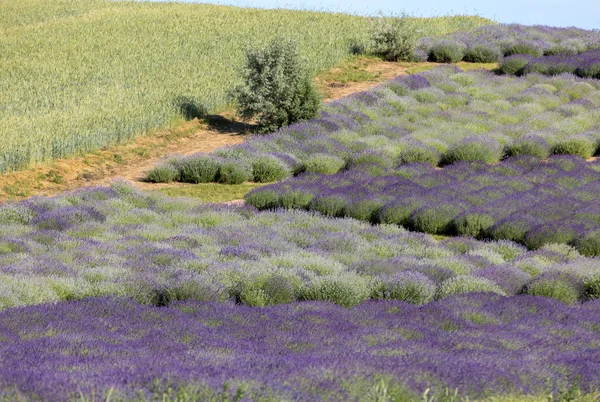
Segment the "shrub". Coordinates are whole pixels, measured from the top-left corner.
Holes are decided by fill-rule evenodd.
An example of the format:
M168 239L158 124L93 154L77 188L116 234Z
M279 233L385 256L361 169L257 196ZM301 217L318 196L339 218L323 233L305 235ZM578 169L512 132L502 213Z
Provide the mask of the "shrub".
M483 292L490 292L505 296L507 295L500 287L488 279L480 277L475 277L467 275L457 275L443 282L439 288L436 297L438 299L447 297L453 295L468 293Z
M409 224L411 216L416 209L422 206L422 201L415 199L405 199L398 202L386 205L380 211L378 219L381 223L388 224L394 224L403 226L407 226Z
M470 162L475 161L479 161L487 163L494 163L499 162L502 156L502 147L496 140L488 138L468 138L451 147L446 153L443 158L443 163L448 164L454 163L460 161L465 161Z
M327 154L317 153L307 158L304 164L307 172L314 172L324 174L333 174L337 173L344 168L346 162L341 158L337 156Z
M456 216L463 212L462 208L458 206L450 204L438 204L440 205L425 206L415 211L410 218L410 223L413 229L426 233L437 234L446 234L450 232L451 223Z
M445 40L435 44L429 51L429 60L434 62L443 63L455 63L462 60L465 55L466 50L466 46L463 44L458 42L450 41Z
M477 237L489 228L494 224L494 219L489 214L481 212L465 212L454 219L453 224L457 234L467 236Z
M517 215L510 216L500 221L487 230L489 236L498 240L508 240L518 242L523 242L527 233L535 226L540 223L532 217L516 214Z
M284 208L293 209L308 209L315 196L311 193L297 190L295 191L290 191L286 192L282 195L280 200L281 204Z
M317 211L327 216L334 217L340 217L344 216L345 208L348 203L347 199L340 195L327 195L323 196L320 196L316 198L311 202L310 209Z
M194 156L182 160L179 165L180 173L180 177L183 182L192 183L202 183L213 182L216 180L219 170L219 164L212 156Z
M271 190L265 190L259 189L256 191L252 191L245 196L245 202L255 207L260 210L277 208L281 206L281 202L280 197L278 192Z
M596 231L589 232L584 235L575 241L575 247L582 255L592 257L600 256L600 231L596 230Z
M380 299L389 299L398 300L419 305L425 304L433 300L436 292L436 286L427 276L419 272L405 271L383 280L377 288L374 297Z
M356 219L373 223L376 223L378 214L383 206L383 201L376 199L366 199L368 200L363 200L352 203L346 207L345 214L348 216Z
M405 164L422 162L427 163L433 166L437 166L441 160L441 155L439 151L432 147L422 144L420 145L412 145L408 148L401 152L399 160L401 164Z
M250 306L256 306L263 307L269 305L283 304L295 301L296 295L295 295L297 286L291 278L283 276L279 274L270 274L272 275L260 276L258 275L254 277L246 278L239 285L239 290L237 296L241 302Z
M520 41L507 46L504 50L504 56L519 55L529 55L535 57L539 57L543 55L543 49L535 43L528 41Z
M578 67L575 73L579 76L585 78L591 78L600 79L600 61L594 60L589 62L582 66Z
M535 136L526 136L516 140L505 148L505 153L507 156L532 155L543 159L548 157L551 152L550 145L543 138Z
M509 75L516 75L518 76L523 74L525 68L531 59L530 57L523 55L516 55L505 58L501 63L499 69L501 73Z
M388 61L415 61L415 54L417 43L419 36L417 31L410 26L409 18L405 13L398 17L382 17L377 19L371 35L374 53L379 55Z
M254 181L260 183L267 183L281 180L291 175L291 173L287 165L277 158L270 156L262 156L252 162L252 168Z
M538 296L550 297L568 304L573 304L577 302L582 295L581 286L578 286L577 279L565 273L553 272L548 272L541 275L534 279L526 287L527 294Z
M271 132L286 125L302 120L316 117L320 106L320 97L313 85L310 77L301 62L297 46L294 42L276 39L264 50L253 49L246 53L246 63L243 73L244 84L236 88L233 93L238 105L237 110L239 115L246 119L257 118L259 132Z
M147 174L146 179L148 182L157 183L169 183L173 181L177 181L180 177L180 173L178 169L171 164L167 163L165 164L153 167Z
M527 233L524 240L525 245L530 249L538 249L544 245L552 243L567 244L573 241L578 235L576 228L569 227L563 224L551 223L553 224L546 224L538 226Z
M310 283L304 286L299 289L299 300L305 300L326 301L336 303L348 307L356 305L368 299L371 292L366 279L354 273L345 273L338 275L330 275L317 278Z
M584 297L589 300L590 299L600 299L600 274L596 273L596 274L587 275L583 280L583 285Z
M468 46L463 59L468 62L477 63L495 63L500 61L502 57L502 53L501 49L497 46L492 44L486 43L481 43Z
M594 155L598 146L597 141L591 137L585 136L574 136L562 140L553 146L552 151L555 154L562 154L575 155L587 159Z
M247 181L253 179L252 169L250 165L240 161L226 161L221 164L218 175L218 182L225 184L240 184Z

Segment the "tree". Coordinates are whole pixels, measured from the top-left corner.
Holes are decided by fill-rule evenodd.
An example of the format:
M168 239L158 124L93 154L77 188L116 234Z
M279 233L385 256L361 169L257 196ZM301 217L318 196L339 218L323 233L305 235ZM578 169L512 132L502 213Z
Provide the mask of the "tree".
M239 115L246 120L256 117L258 122L258 131L263 133L274 131L279 128L297 121L316 117L320 107L320 97L313 85L310 76L302 64L296 43L288 40L275 40L264 49L250 49L246 55L246 64L243 70L244 84L239 86L234 90L233 94L237 101L237 110Z

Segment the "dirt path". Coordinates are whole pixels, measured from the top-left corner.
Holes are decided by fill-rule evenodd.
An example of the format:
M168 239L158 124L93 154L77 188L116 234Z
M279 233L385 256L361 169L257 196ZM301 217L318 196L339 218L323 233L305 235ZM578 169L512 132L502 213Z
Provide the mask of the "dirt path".
M117 179L127 180L142 189L154 189L172 185L170 184L151 184L143 181L146 172L167 155L200 153L210 152L225 146L242 143L248 134L250 127L232 119L231 113L208 117L208 122L191 121L169 130L158 130L145 136L140 137L128 144L110 147L84 156L58 160L50 164L0 176L0 202L12 199L22 199L37 195L51 196L62 192L84 187L106 185ZM343 64L316 78L315 83L323 94L326 103L349 95L356 92L367 90L385 81L408 72L405 64L384 62L380 60L369 58L361 58ZM348 80L348 72L358 76L359 80Z

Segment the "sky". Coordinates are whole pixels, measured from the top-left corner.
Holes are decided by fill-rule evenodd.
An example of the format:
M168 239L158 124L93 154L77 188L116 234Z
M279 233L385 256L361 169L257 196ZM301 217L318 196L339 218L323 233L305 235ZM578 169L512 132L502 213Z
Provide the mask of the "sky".
M178 0L191 2L234 5L246 7L273 8L289 8L344 12L363 15L377 15L380 11L387 14L393 13L398 14L403 12L418 16L435 16L451 14L476 14L503 23L519 23L528 25L573 26L588 29L600 29L600 0L506 0L502 1L492 0L303 0L299 1L283 0Z

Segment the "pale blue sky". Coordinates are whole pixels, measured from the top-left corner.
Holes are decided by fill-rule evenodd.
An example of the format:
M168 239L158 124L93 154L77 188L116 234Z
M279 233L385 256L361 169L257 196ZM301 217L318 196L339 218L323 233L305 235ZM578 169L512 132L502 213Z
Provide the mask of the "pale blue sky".
M482 1L470 0L303 0L299 1L281 0L178 0L192 2L235 5L247 7L274 8L280 7L347 12L365 15L375 15L380 11L387 13L399 13L403 11L413 15L424 16L441 15L462 13L477 14L504 23L510 23L515 22L529 25L538 24L557 26L575 26L588 29L600 29L600 0L507 0L503 1L487 0Z

